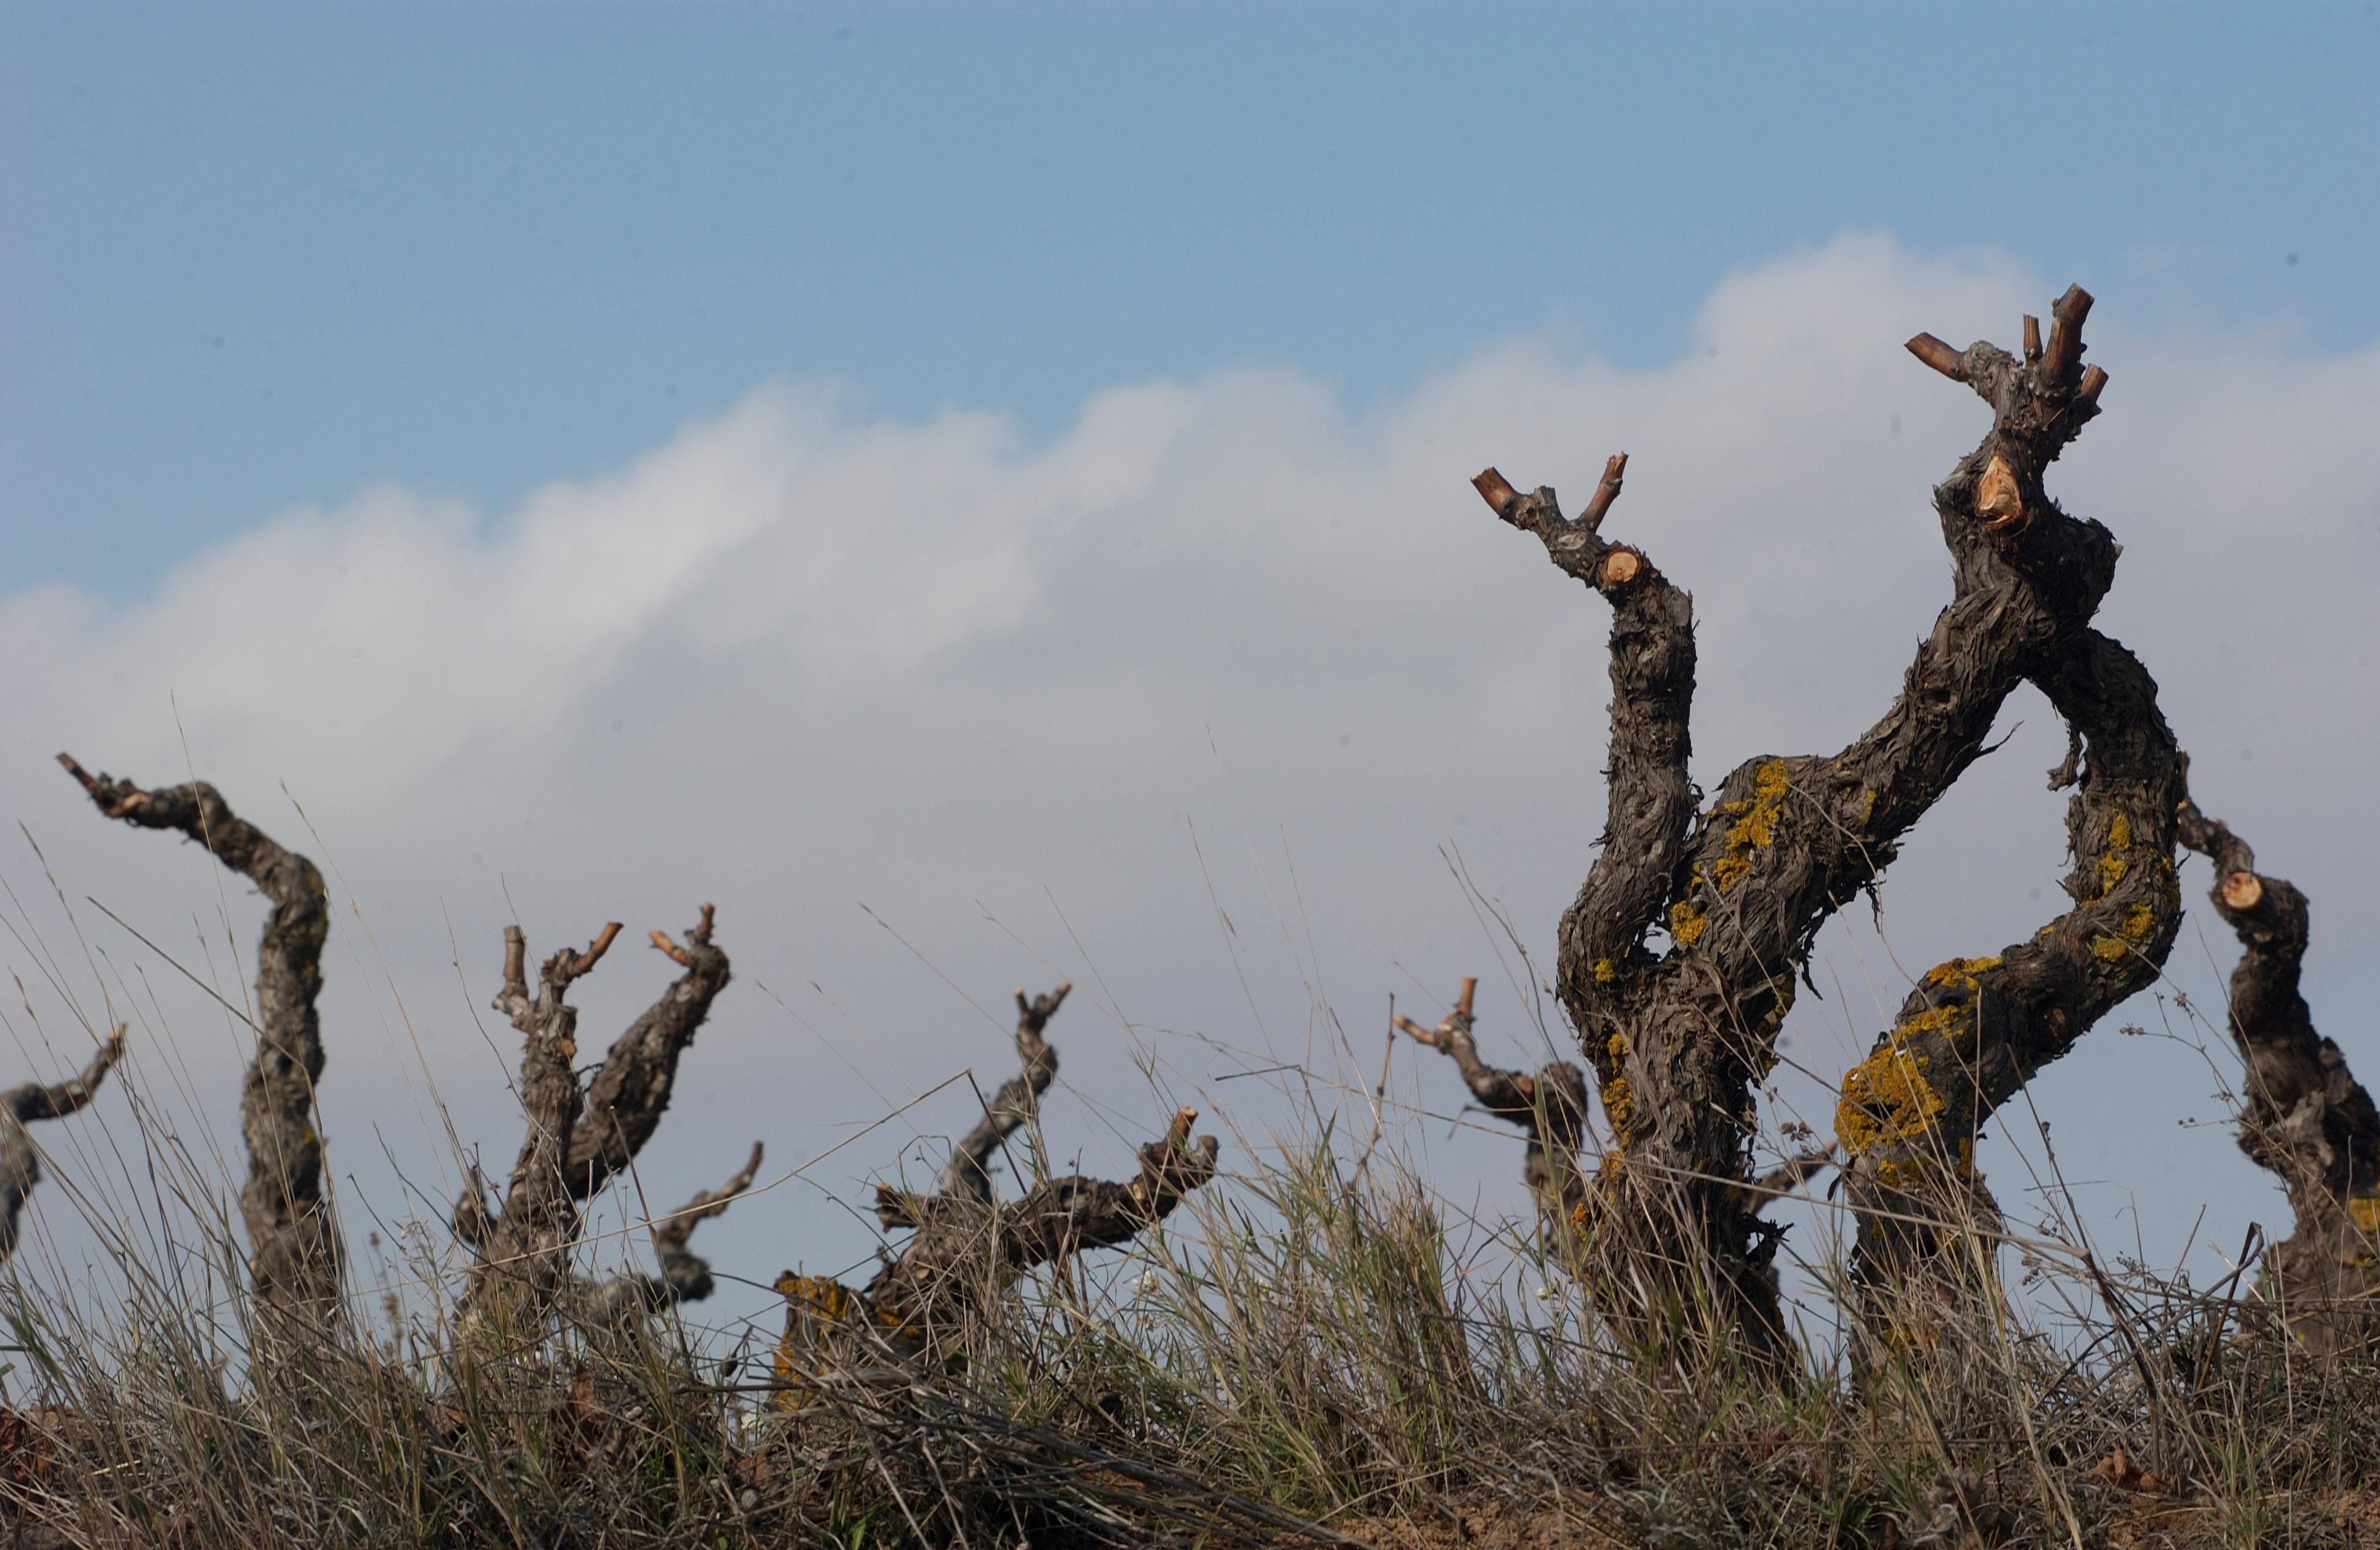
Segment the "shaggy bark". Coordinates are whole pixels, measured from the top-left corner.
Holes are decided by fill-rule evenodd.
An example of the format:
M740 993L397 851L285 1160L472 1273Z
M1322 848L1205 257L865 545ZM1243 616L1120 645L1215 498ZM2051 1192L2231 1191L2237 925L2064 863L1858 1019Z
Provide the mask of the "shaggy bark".
M1556 988L1597 1072L1614 1138L1583 1212L1589 1280L1604 1313L1658 1344L1686 1324L1736 1334L1733 1349L1760 1357L1784 1349L1772 1261L1782 1230L1758 1217L1764 1189L1750 1174L1755 1086L1775 1064L1774 1040L1818 926L1879 876L1904 834L1978 757L2002 701L2028 672L2084 627L2111 580L2117 547L2104 527L2066 516L2041 489L2045 468L2095 413L2105 373L2076 370L2089 297L2075 287L2060 301L2050 351L2022 361L1984 343L1961 352L1922 334L1912 352L1975 389L1994 409L1990 431L1934 493L1953 569L1953 598L1916 652L1897 701L1862 738L1834 756L1761 757L1737 766L1699 817L1687 774L1694 658L1691 600L1636 548L1606 540L1599 527L1620 490L1625 455L1612 457L1597 491L1577 520L1564 520L1550 488L1523 495L1492 468L1474 482L1504 521L1541 539L1555 565L1601 594L1613 608L1608 818L1600 853L1560 926Z
M748 1184L760 1158L757 1143L749 1167L721 1192L708 1192L656 1226L655 1246L663 1268L661 1278L624 1277L589 1288L575 1282L570 1261L582 1228L581 1204L628 1165L655 1132L672 1096L678 1060L730 976L727 956L710 941L714 911L707 904L682 945L655 930L650 940L686 971L614 1042L593 1083L582 1093L575 1067L577 1011L565 999L569 986L596 967L622 928L610 922L585 951L562 950L543 963L534 996L526 979L526 940L518 926L507 926L504 985L493 1003L526 1037L518 1079L526 1131L499 1206L489 1211L486 1184L475 1168L451 1217L455 1235L480 1257L463 1303L466 1312L477 1315L501 1290L528 1314L540 1317L565 1294L583 1294L597 1308L651 1305L708 1296L712 1285L708 1264L689 1253L687 1240L698 1222L721 1213Z
M90 1104L108 1072L122 1057L126 1029L118 1023L79 1076L55 1084L26 1084L0 1093L0 1264L11 1256L18 1241L20 1209L41 1180L40 1152L25 1127L28 1123L71 1115Z
M252 1290L261 1307L318 1326L336 1317L341 1293L341 1252L334 1221L322 1193L322 1146L315 1117L315 1090L324 1064L317 1002L322 983L321 958L330 923L325 886L314 863L289 851L233 813L217 790L202 781L152 791L89 772L67 754L58 760L81 783L102 813L137 827L176 830L198 842L225 866L251 879L273 904L260 941L252 1021L257 1050L244 1079L240 1114L249 1167L239 1202L251 1249L249 1265Z
M2208 818L2185 793L2179 804L2180 841L2215 862L2214 908L2237 935L2244 951L2229 980L2228 1030L2246 1069L2246 1095L2238 1140L2244 1153L2282 1180L2294 1215L2294 1231L2265 1254L2265 1290L2289 1326L2313 1350L2327 1354L2367 1349L2380 1339L2380 1261L2375 1261L2375 1238L2380 1238L2380 1113L2333 1041L2318 1035L2300 989L2300 973L2309 937L2310 909L2304 894L2287 880L2259 874L2252 849L2222 823Z
M1019 988L1016 1044L1023 1071L1002 1087L981 1120L960 1144L937 1192L927 1195L879 1183L875 1209L882 1226L914 1234L863 1289L856 1292L832 1278L785 1272L776 1284L788 1302L787 1325L774 1363L783 1404L797 1407L830 1372L855 1366L869 1350L897 1362L916 1362L941 1349L965 1320L982 1314L1027 1271L1088 1250L1123 1245L1168 1216L1185 1195L1212 1180L1220 1149L1216 1137L1190 1135L1196 1110L1179 1108L1160 1140L1138 1148L1139 1174L1126 1182L1072 1176L1041 1179L1014 1203L998 1204L991 1197L987 1160L1003 1141L1029 1120L1056 1070L1057 1056L1042 1031L1071 987L1062 983L1055 991L1028 999Z
M1527 1137L1523 1174L1541 1218L1559 1240L1569 1242L1583 1223L1585 1183L1577 1160L1588 1108L1586 1084L1581 1069L1569 1061L1552 1061L1533 1075L1490 1067L1480 1060L1473 1035L1475 978L1465 977L1453 1010L1432 1029L1399 1014L1394 1023L1411 1037L1451 1058L1475 1101L1497 1117L1522 1129Z

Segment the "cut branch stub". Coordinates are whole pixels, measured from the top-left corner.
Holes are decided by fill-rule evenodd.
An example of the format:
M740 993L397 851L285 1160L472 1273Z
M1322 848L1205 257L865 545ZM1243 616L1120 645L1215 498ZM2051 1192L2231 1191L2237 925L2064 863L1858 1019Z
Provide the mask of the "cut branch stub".
M1553 1061L1532 1076L1487 1065L1477 1057L1473 1006L1477 979L1465 976L1453 1010L1432 1029L1399 1014L1393 1023L1410 1037L1452 1059L1475 1101L1497 1117L1522 1129L1527 1140L1523 1174L1541 1219L1566 1239L1574 1229L1585 1191L1577 1154L1585 1133L1588 1102L1585 1074L1572 1062Z
M40 1152L24 1127L29 1123L74 1114L91 1103L107 1074L120 1060L125 1048L126 1025L118 1023L102 1043L79 1075L58 1084L26 1084L0 1093L0 1263L10 1257L18 1241L20 1210L41 1179Z
M2071 382L2078 372L2084 347L2082 336L2082 325L2094 304L2094 297L2078 285L2071 285L2053 306L2053 320L2049 338L2040 364L2043 375L2054 383Z
M329 919L326 888L314 863L285 849L232 811L217 789L201 781L152 791L88 771L67 753L56 757L105 816L140 828L176 830L197 842L229 868L249 878L273 904L259 942L253 1023L259 1036L244 1082L239 1113L249 1164L239 1204L249 1238L250 1290L275 1321L296 1319L300 1332L317 1330L337 1318L341 1293L341 1253L336 1227L323 1192L322 1147L315 1108L315 1090L324 1066L318 1002Z

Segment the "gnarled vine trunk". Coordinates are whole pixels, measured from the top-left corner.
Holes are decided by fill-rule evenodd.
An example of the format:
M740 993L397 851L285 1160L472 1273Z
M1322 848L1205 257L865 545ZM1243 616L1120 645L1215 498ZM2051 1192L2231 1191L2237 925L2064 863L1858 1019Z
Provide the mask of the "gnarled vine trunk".
M479 1256L462 1305L466 1317L477 1322L501 1307L515 1319L536 1323L567 1295L577 1297L587 1312L614 1315L707 1297L714 1286L708 1263L691 1253L687 1242L696 1224L720 1213L752 1182L762 1155L756 1142L748 1165L720 1191L705 1192L653 1225L661 1276L628 1275L589 1285L577 1278L572 1263L582 1228L582 1205L628 1165L656 1132L672 1096L678 1061L730 977L729 960L711 939L715 912L706 903L699 923L678 942L655 930L650 942L686 971L613 1043L592 1083L582 1092L575 1064L577 1010L565 999L570 985L598 965L621 928L608 923L585 950L562 949L542 964L534 995L527 980L527 941L518 926L507 926L504 983L494 1003L525 1036L519 1084L526 1130L502 1199L493 1212L487 1205L487 1186L475 1169L450 1218L456 1236Z
M330 925L327 894L319 868L235 815L217 790L202 781L152 791L88 771L63 752L57 757L105 816L140 828L178 830L256 884L273 905L259 940L254 1004L247 1015L258 1041L244 1080L239 1114L249 1165L239 1203L249 1239L250 1288L259 1306L277 1323L295 1318L302 1327L322 1327L339 1316L342 1257L336 1225L323 1191L323 1150L316 1116L315 1092L324 1061L317 1001L322 985L321 959Z
M1737 765L1700 813L1687 770L1695 660L1691 599L1638 549L1602 536L1627 460L1617 455L1579 517L1564 519L1550 488L1522 494L1491 467L1474 482L1502 520L1540 539L1553 563L1611 604L1609 813L1600 853L1560 926L1556 989L1596 1072L1613 1139L1584 1203L1582 1259L1600 1313L1657 1350L1690 1330L1757 1360L1780 1356L1786 1345L1772 1261L1782 1230L1758 1215L1767 1192L1751 1171L1755 1086L1776 1063L1775 1041L1816 931L1834 912L1876 881L1903 835L1977 757L2002 703L2018 684L2080 651L2075 693L2093 694L2099 654L2080 643L2111 580L2118 547L2102 526L2068 517L2042 490L2044 471L2095 413L2106 373L2079 365L2089 297L2076 286L2059 300L2050 344L2018 359L1984 344L1961 353L1924 334L1910 347L1931 366L1972 385L1994 410L1991 430L1934 494L1953 571L1953 595L1908 668L1900 696L1868 733L1835 755L1763 756ZM2170 914L2153 915L2126 951L2154 951Z
M1220 1148L1214 1136L1191 1137L1196 1110L1178 1108L1161 1139L1138 1148L1139 1174L1128 1181L1039 1175L1020 1199L1003 1205L994 1200L988 1164L1007 1139L1037 1116L1038 1100L1057 1073L1057 1054L1043 1031L1072 987L1062 982L1052 993L1031 998L1016 989L1018 1075L1002 1084L976 1126L957 1144L937 1191L928 1195L879 1183L875 1212L884 1229L913 1233L857 1292L832 1278L786 1271L775 1284L787 1300L787 1323L774 1360L780 1406L798 1409L839 1373L881 1359L903 1363L932 1359L950 1350L967 1321L985 1316L1026 1271L1089 1250L1124 1245L1169 1216L1185 1195L1212 1181Z
M2245 1154L2283 1181L2294 1216L2293 1231L2265 1255L2265 1291L2290 1329L2320 1354L2362 1351L2380 1341L2380 1112L2333 1040L2319 1035L2299 986L2311 912L2305 894L2285 879L2261 875L2248 843L2200 811L2185 792L2178 806L2180 842L2214 861L2216 879L2209 899L2244 949L2229 982L2228 1028L2245 1067L2245 1099L2238 1140Z

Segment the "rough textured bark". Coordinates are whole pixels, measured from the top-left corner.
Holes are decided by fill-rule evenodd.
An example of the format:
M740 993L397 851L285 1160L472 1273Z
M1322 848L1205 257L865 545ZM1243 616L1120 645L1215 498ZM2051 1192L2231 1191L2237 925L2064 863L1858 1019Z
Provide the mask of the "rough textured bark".
M1585 1221L1585 1183L1577 1160L1588 1110L1586 1084L1581 1069L1569 1061L1552 1061L1533 1075L1492 1067L1480 1060L1473 1035L1475 978L1465 977L1453 1010L1432 1029L1399 1014L1393 1021L1407 1035L1451 1058L1476 1102L1499 1118L1522 1129L1527 1137L1523 1174L1541 1218L1559 1241L1570 1242Z
M1833 756L1760 757L1738 765L1699 816L1686 771L1694 665L1692 601L1637 549L1605 539L1600 525L1619 492L1626 457L1614 456L1585 511L1565 521L1549 488L1523 495L1492 468L1474 482L1502 519L1541 539L1555 565L1603 595L1613 608L1608 818L1600 853L1560 926L1556 988L1597 1072L1613 1136L1583 1213L1589 1283L1604 1314L1659 1342L1683 1324L1736 1334L1732 1349L1758 1356L1784 1346L1772 1262L1780 1229L1758 1217L1764 1189L1750 1174L1755 1085L1774 1066L1774 1040L1817 928L1892 860L1896 842L1979 756L2001 703L2030 669L2085 625L2110 582L2118 547L2103 527L2066 516L2041 489L2045 468L2095 413L2105 373L2075 371L2088 296L2074 288L2060 302L2050 352L2023 361L1983 343L1961 352L1922 334L1912 352L1975 389L1994 409L1990 431L1934 493L1953 570L1953 596L1907 670L1900 696L1860 740Z
M2074 866L2063 884L2072 905L2031 938L1991 957L1950 960L1925 972L1867 1060L1846 1075L1837 1118L1848 1200L1861 1215L1854 1271L1864 1286L1900 1285L1971 1227L1996 1228L1998 1217L1974 1169L1974 1146L1989 1116L2043 1066L2063 1055L2110 1010L2155 980L2173 941L2182 911L2172 856L2182 764L2146 669L2122 646L2088 628L2073 632L2028 671L2066 720L2078 754L2051 774L2053 787L2078 784L2068 812L2068 841ZM1877 1313L1910 1302L1898 1293L1871 1300ZM1956 1267L1961 1278L1988 1260L1968 1255Z
M982 1314L1027 1270L1090 1250L1127 1243L1171 1213L1184 1197L1213 1179L1220 1144L1213 1136L1191 1137L1196 1111L1181 1108L1160 1141L1138 1148L1138 1177L1123 1182L1073 1176L1040 1180L1017 1201L1002 1205L991 1200L987 1159L1003 1140L1027 1120L1056 1071L1056 1053L1041 1034L1070 986L1030 1000L1018 989L1020 1077L1003 1085L981 1121L962 1143L937 1192L927 1194L878 1185L876 1213L887 1230L910 1229L913 1235L857 1292L831 1278L785 1272L776 1284L788 1301L787 1326L775 1361L783 1404L798 1407L829 1373L866 1361L868 1352L898 1362L913 1362L937 1351L965 1320Z
M451 1218L456 1235L480 1256L463 1304L467 1315L481 1315L500 1295L507 1295L535 1316L552 1304L570 1280L570 1256L579 1235L582 1219L564 1166L583 1104L574 1063L577 1011L565 999L569 985L593 969L617 936L621 925L613 921L582 951L560 950L543 963L534 996L526 979L526 938L517 926L506 926L504 984L492 1004L526 1036L518 1080L526 1131L498 1210L487 1211L485 1185L475 1168Z
M322 1146L315 1117L315 1089L324 1064L317 1001L322 984L321 958L330 924L326 890L318 868L234 814L216 789L202 781L152 791L88 772L67 754L58 760L82 784L103 814L138 827L176 830L198 842L225 866L251 879L273 905L259 942L253 1017L257 1050L244 1080L240 1113L249 1170L239 1199L250 1247L249 1272L253 1294L263 1308L317 1324L335 1318L340 1304L342 1259L335 1224L322 1193Z
M580 1205L633 1159L656 1131L672 1096L678 1060L731 975L727 956L711 941L714 910L708 904L681 945L656 930L651 943L686 971L614 1042L595 1079L582 1094L575 1066L577 1011L565 999L569 985L593 969L621 930L610 922L585 951L560 951L542 964L535 996L526 981L526 940L517 926L507 926L504 983L493 1004L526 1036L518 1080L526 1130L500 1205L491 1213L477 1169L451 1217L455 1232L480 1258L464 1301L467 1314L482 1312L500 1289L538 1317L566 1293L583 1293L593 1306L615 1309L698 1299L712 1290L708 1265L686 1248L697 1223L720 1213L747 1186L760 1157L757 1143L750 1166L722 1191L705 1193L656 1226L655 1248L663 1267L660 1278L625 1277L589 1289L575 1282L570 1263L582 1227Z
M124 1051L125 1027L118 1023L79 1076L55 1084L26 1084L0 1093L0 1263L11 1256L18 1241L20 1209L41 1180L40 1152L25 1127L30 1122L67 1116L87 1106Z
M2292 883L2258 873L2252 850L2221 822L2208 818L2185 793L2177 815L2180 840L2215 862L2214 908L2237 935L2244 951L2229 980L2228 1030L2246 1069L2246 1091L2238 1143L2250 1157L2282 1179L2294 1216L2293 1232L2265 1255L2265 1291L2290 1327L2313 1350L2326 1354L2368 1349L2380 1338L2380 1115L2335 1042L2318 1035L2298 985L2311 922L2308 900Z
M715 909L706 902L698 924L677 943L657 929L649 936L653 946L686 970L659 999L613 1042L586 1095L583 1112L571 1132L565 1167L572 1194L582 1201L601 1189L650 1141L671 1100L679 1059L707 1018L711 1004L731 977L729 960L711 941Z

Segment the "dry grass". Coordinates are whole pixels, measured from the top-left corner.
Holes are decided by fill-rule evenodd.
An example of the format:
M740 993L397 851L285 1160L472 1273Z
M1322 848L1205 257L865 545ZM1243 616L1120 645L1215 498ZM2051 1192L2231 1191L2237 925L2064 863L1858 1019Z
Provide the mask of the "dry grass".
M2037 1244L2028 1302L1985 1294L1916 1326L1926 1334L1854 1362L1826 1351L1782 1378L1742 1370L1719 1341L1667 1364L1644 1362L1597 1324L1591 1299L1518 1235L1458 1254L1436 1201L1390 1141L1351 1188L1348 1148L1306 1136L1260 1154L1132 1251L1030 1280L953 1363L929 1374L881 1364L842 1373L797 1411L778 1408L761 1363L726 1367L671 1316L629 1328L456 1332L439 1309L277 1357L260 1356L237 1298L216 1302L152 1270L98 1312L20 1287L10 1304L23 1408L0 1428L0 1493L26 1544L615 1545L1228 1544L1347 1540L1388 1545L2354 1544L2380 1516L2380 1373L2303 1359L2238 1282L2203 1291ZM208 1278L233 1285L227 1240L215 1238Z

